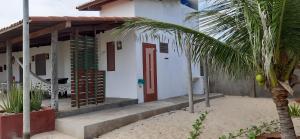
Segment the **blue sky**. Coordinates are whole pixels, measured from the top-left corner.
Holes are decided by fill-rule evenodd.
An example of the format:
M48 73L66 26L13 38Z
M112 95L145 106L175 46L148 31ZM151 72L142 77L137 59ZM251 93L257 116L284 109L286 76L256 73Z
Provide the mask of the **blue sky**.
M69 16L98 16L100 12L80 12L75 9L75 7L81 4L90 1L88 0L29 0L30 4L30 15L33 16L63 16L61 15ZM22 0L2 0L0 7L0 28L10 25L10 24L20 20L21 18L22 20Z

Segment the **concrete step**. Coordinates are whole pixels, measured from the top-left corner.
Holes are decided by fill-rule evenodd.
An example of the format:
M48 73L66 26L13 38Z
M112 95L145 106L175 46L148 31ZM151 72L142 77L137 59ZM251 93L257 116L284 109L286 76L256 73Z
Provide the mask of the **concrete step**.
M107 98L105 102L97 105L95 105L81 106L80 108L74 107L67 107L62 110L58 110L60 111L56 113L56 117L58 118L62 118L72 116L94 112L109 109L122 107L137 104L139 100L135 99L115 98ZM68 106L70 106L71 102L69 102L70 100L69 98L68 101L63 103L67 103Z
M177 97L158 101L127 106L126 107L116 108L101 111L74 116L56 119L56 130L60 132L65 134L70 135L79 139L91 139L113 130L129 124L146 118L170 111L177 110L188 106L188 96L180 96L182 97ZM194 97L195 103L200 102L205 100L203 95L197 95ZM223 97L223 94L211 94L209 98L214 98Z

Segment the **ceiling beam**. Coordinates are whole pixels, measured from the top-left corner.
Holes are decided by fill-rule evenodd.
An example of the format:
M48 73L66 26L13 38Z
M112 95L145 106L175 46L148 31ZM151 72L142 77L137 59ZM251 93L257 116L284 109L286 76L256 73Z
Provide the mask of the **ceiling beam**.
M35 32L30 33L30 39L33 39L44 35L49 34L54 31L58 31L68 28L72 27L71 26L71 21L65 21L67 22L60 23L56 25L46 28L40 30ZM18 43L23 41L21 40L23 39L22 36L18 37L17 37L11 40L12 44Z
M98 25L94 26L96 25L82 26L73 26L73 28L75 28L80 32L88 31L101 30L101 31L104 30L109 30L118 26L115 24L111 25L113 24L106 25L108 24L104 24L102 25Z

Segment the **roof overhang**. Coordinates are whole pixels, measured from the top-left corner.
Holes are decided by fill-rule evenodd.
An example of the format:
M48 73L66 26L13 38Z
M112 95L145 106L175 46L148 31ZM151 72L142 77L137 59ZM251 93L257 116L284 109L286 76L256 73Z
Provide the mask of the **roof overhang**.
M105 31L110 30L119 26L127 20L133 18L127 17L74 17L66 16L62 17L52 16L50 17L30 17L29 30L30 28L30 44L32 47L37 46L49 45L51 41L51 33L56 29L59 33L59 40L62 41L70 39L70 38L75 29L82 35L93 35L97 33ZM17 50L21 49L22 43L22 32L23 24L22 20L9 26L4 28L0 29L0 43L4 44L8 41L13 44L13 51L17 51ZM0 53L5 51L5 47L0 45Z
M78 10L83 11L100 11L103 5L105 5L109 3L111 3L116 1L118 0L95 0L88 2L76 7Z

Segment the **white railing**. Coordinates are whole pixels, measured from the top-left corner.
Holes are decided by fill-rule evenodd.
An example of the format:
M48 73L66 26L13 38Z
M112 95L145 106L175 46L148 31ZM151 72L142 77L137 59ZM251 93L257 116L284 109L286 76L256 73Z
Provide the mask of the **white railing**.
M31 71L30 72L30 77L31 83L31 87L35 87L39 88L44 91L48 92L50 95L51 91L51 83L40 77ZM69 83L65 83L67 84L59 84L58 87L60 93L62 94L66 92L69 93L71 92L71 84ZM16 61L20 66L21 67L23 68L23 65L17 58Z

